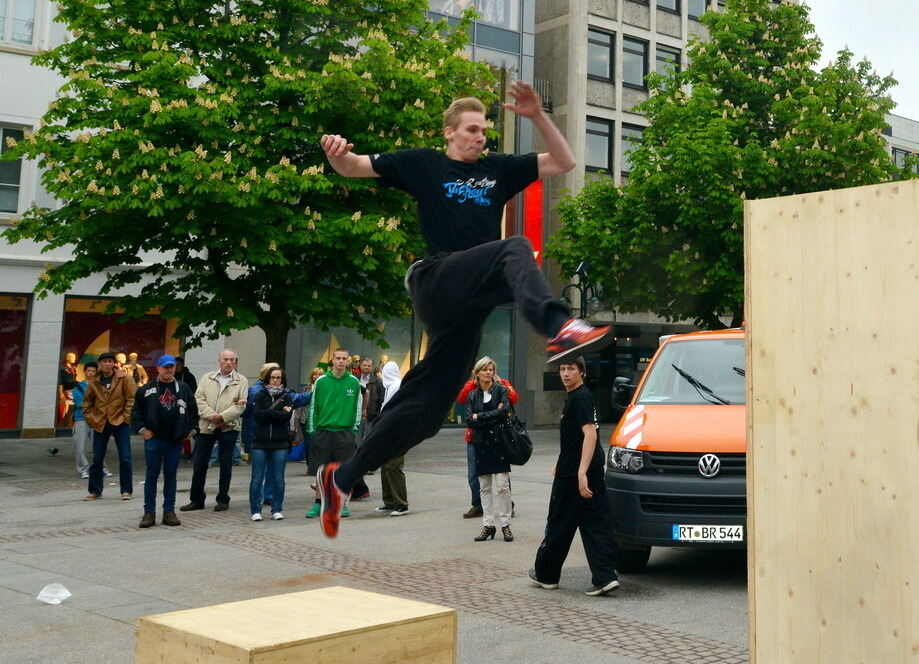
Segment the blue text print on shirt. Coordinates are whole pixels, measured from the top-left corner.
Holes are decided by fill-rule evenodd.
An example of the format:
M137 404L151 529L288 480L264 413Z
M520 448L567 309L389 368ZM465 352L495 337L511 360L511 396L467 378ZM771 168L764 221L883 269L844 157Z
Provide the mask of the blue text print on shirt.
M492 202L488 195L491 190L496 184L496 180L487 178L482 178L478 180L471 178L465 181L461 180L443 183L445 194L447 198L455 198L460 204L469 201L481 206L490 206Z

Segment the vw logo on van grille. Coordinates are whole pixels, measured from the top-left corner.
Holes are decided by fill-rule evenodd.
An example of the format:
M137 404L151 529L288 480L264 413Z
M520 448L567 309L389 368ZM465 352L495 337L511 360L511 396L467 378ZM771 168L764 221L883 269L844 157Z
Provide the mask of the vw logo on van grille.
M720 471L721 463L720 458L713 454L705 454L700 459L698 463L698 469L701 475L706 478L714 478Z

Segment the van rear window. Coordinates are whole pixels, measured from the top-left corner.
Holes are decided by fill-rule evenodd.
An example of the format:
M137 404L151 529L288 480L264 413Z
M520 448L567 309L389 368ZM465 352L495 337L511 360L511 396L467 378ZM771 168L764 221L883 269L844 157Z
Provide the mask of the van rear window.
M744 353L744 338L727 339L701 339L671 342L663 348L651 368L636 403L641 404L745 404Z

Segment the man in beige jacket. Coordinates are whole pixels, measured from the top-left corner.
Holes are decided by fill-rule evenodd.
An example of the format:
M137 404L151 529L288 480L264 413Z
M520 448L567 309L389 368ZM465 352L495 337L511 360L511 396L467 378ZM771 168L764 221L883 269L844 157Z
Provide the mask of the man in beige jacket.
M204 488L210 455L215 443L218 448L218 456L220 468L218 492L214 511L227 511L230 498L228 493L232 474L232 455L241 426L241 416L244 411L248 390L248 380L236 371L237 353L230 349L226 349L218 357L218 371L207 373L200 380L195 396L200 417L194 450L193 473L189 503L181 507L180 511L204 510L205 498Z

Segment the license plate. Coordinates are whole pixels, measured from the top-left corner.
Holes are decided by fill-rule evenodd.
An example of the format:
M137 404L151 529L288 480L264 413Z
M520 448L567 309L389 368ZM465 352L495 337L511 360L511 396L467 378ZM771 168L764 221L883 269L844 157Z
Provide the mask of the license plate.
M681 525L673 524L672 529L672 537L673 541L694 542L744 542L743 525Z

